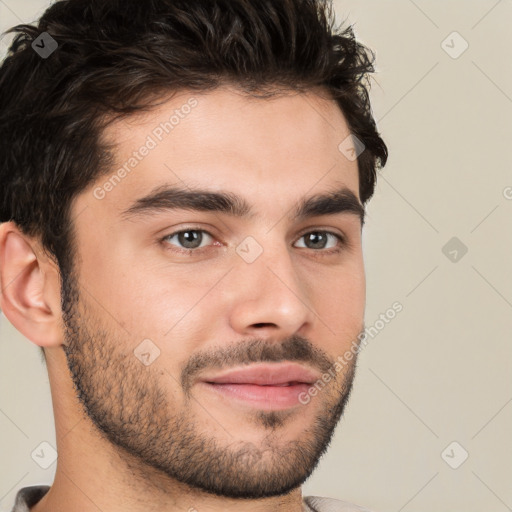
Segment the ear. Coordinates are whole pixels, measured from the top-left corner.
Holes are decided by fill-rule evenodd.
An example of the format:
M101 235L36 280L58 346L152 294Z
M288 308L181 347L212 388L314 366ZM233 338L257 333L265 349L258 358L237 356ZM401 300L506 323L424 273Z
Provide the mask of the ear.
M60 296L60 276L58 267L44 252L41 245L37 240L22 233L15 223L10 222L0 224L0 307L5 315L17 330L38 346L45 347L56 347L63 344L63 336Z

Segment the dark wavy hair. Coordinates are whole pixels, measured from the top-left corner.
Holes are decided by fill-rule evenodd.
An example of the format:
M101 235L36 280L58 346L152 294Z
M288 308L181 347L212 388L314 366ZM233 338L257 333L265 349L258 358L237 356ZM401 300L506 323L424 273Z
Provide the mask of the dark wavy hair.
M99 177L112 171L113 151L102 139L102 132L110 122L138 111L150 110L175 90L207 91L229 82L250 95L268 97L280 91L304 91L320 87L329 92L339 105L353 134L364 143L365 149L358 159L360 195L363 204L373 195L378 167L386 165L387 148L377 131L369 100L370 74L374 72L375 53L356 40L351 26L344 28L336 26L331 2L320 0L59 0L49 7L35 25L21 24L6 31L15 35L0 69L0 222L12 220L27 235L40 237L43 248L56 260L63 275L72 268L74 249L70 207L74 198ZM33 41L45 31L56 40L58 47L48 58L42 58L32 47Z

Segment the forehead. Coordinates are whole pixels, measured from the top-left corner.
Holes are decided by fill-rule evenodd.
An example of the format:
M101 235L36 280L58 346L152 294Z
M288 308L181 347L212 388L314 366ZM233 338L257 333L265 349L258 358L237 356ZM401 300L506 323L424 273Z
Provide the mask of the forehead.
M268 213L284 203L291 203L306 194L347 187L359 198L357 162L347 159L338 147L351 133L337 102L315 92L281 94L268 98L254 98L229 87L223 87L207 93L180 92L149 112L133 115L106 127L104 134L105 141L114 144L115 162L110 173L98 179L88 190L85 199L87 206L104 210L113 215L119 215L139 197L159 186L172 185L206 188L213 191L230 191L246 198L253 204L259 204ZM93 195L99 186L106 193L100 201Z

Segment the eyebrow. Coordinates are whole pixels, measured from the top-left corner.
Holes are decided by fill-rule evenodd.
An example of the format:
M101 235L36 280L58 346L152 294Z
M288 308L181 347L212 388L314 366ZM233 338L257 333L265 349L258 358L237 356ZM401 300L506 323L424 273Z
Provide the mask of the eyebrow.
M120 214L125 219L149 216L168 210L185 210L222 213L243 219L250 219L256 216L250 204L242 197L227 191L213 191L196 188L164 185L154 189L144 196L138 199ZM353 192L345 186L338 189L324 193L301 198L294 208L289 218L298 221L317 216L346 213L358 216L362 226L364 223L365 209Z

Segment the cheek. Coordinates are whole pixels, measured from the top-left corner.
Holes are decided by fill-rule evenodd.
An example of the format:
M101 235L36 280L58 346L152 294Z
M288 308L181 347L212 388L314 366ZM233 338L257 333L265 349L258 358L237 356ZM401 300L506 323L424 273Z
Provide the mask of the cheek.
M189 281L176 271L169 275L163 273L154 275L146 269L137 276L132 275L128 278L121 276L120 280L127 285L123 287L123 293L120 299L126 305L124 316L126 323L131 327L132 331L144 336L152 335L164 343L173 339L190 320L194 315L194 310L200 310L202 306L198 303L205 292L204 287Z
M84 264L81 270L80 281L88 293L82 293L90 309L107 323L125 342L128 351L145 339L150 339L164 351L166 346L171 344L181 346L183 343L176 343L176 338L180 338L184 330L192 337L190 320L195 317L194 313L201 308L200 298L205 294L205 288L197 278L192 280L177 269L172 271L152 268L148 261L138 263L135 258L130 261L120 258L104 260L95 257L86 264L84 259Z
M363 326L366 292L366 284L363 263L354 263L341 268L339 272L330 273L327 279L320 279L313 285L314 295L314 309L325 323L327 332L331 334L335 333L337 344L340 340L349 342L357 337Z
M202 346L210 338L215 335L225 319L226 310L222 306L221 301L217 300L215 285L228 270L222 268L197 270L187 269L187 265L164 265L147 261L139 268L125 271L115 277L124 285L120 300L125 306L121 314L127 328L131 332L134 345L149 337L161 350L158 364L177 376L178 369L190 356L190 354Z

